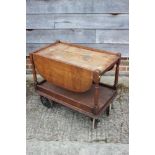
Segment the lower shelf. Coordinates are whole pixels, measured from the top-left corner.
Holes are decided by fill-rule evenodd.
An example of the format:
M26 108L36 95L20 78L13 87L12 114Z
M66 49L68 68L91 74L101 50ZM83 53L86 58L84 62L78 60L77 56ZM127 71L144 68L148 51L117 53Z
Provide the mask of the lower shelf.
M36 86L36 90L39 95L46 97L54 101L64 105L70 108L89 116L90 117L94 118L98 118L101 113L101 112L105 111L108 106L109 106L110 102L114 97L116 94L116 90L109 88L105 86L100 85L99 90L99 110L96 115L92 112L94 107L94 94L95 90L94 83L91 88L91 89L86 92L82 93L78 93L72 92L56 86L47 82L48 81L44 81Z

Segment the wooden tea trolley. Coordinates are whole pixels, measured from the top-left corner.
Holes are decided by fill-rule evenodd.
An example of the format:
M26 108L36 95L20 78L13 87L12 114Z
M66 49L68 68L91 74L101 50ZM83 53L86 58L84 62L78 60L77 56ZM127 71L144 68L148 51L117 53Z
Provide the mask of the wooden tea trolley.
M99 117L102 112L106 111L107 115L109 114L110 106L112 100L116 94L117 85L118 83L119 67L121 55L120 53L114 53L95 49L73 44L60 41L56 41L56 42L40 49L31 53L30 58L32 65L34 82L36 91L40 96L42 102L45 106L50 107L51 105L51 101L56 102L75 110L84 114L92 118L93 124L93 128L95 128ZM114 84L112 86L100 82L101 76L106 72L112 69L116 64ZM38 83L36 73L38 73L45 79Z

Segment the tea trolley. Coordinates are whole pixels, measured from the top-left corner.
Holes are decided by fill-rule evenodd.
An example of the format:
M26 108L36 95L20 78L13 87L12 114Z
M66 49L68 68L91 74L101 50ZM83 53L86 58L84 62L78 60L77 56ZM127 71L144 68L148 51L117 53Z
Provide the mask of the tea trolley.
M105 111L108 116L110 109L112 101L116 95L117 91L118 80L119 72L119 67L121 56L121 54L92 48L65 42L61 41L56 41L56 42L30 53L30 58L32 65L33 76L35 89L40 96L41 101L46 107L51 107L51 101L59 103L63 105L86 115L90 117L92 121L93 128L96 128L99 116ZM115 73L114 84L110 85L100 82L101 76L108 71L112 70L115 66ZM38 83L37 74L39 74L45 79Z

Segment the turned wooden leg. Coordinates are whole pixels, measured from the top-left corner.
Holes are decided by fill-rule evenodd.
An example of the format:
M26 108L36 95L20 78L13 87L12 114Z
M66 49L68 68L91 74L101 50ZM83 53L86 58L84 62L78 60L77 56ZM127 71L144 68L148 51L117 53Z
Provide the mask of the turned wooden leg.
M34 84L35 89L38 82L37 81L37 77L34 63L33 59L33 55L31 53L30 55L30 59L32 66L32 71L34 83Z
M116 65L115 75L114 86L113 84L114 89L116 89L118 84L118 80L119 72L120 58Z
M99 109L99 104L98 106L99 102L98 104L99 100L99 89L100 75L100 71L96 70L93 75L94 80L93 78L93 80L95 84L94 100L94 106L93 113L96 115L97 114Z

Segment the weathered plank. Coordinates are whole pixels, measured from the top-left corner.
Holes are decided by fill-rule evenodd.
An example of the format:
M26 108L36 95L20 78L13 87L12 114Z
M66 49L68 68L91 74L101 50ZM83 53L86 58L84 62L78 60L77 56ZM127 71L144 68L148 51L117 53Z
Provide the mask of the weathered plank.
M64 14L66 15L55 15L55 27L56 29L61 28L69 29L70 28L78 28L95 29L128 29L128 15L125 14L121 15L111 15L105 14L107 15L99 14L76 14L68 15Z
M55 41L56 40L62 40L70 42L79 43L95 43L95 39L96 31L94 30L87 30L73 29L75 30L69 29L71 30L38 30L28 31L26 32L27 38L27 43L50 43Z
M78 43L126 43L124 44L128 43L128 30L91 30L73 29L69 29L67 30L39 30L27 31L27 43L50 43L56 40L64 40L69 42Z
M128 1L129 0L38 0L27 0L27 14L35 14L54 13L128 13L129 6Z
M121 53L123 57L128 57L129 55L129 44L121 44L107 43L103 44L105 43L101 44L96 44L98 43L94 44L82 44L86 46L91 47L98 49L111 51L116 52L120 52Z
M129 40L129 31L127 30L96 30L96 43L123 43L128 44Z
M54 16L52 14L47 16L48 15L41 14L43 15L26 15L26 28L29 29L47 29L45 28L53 29L54 27Z
M129 45L127 44L80 44L82 45L95 48L97 49L106 50L117 52L120 52L121 53L123 57L128 57L129 55L128 56L129 50ZM27 43L26 47L27 55L28 56L30 52L31 52L37 49L46 45L48 44L45 43L41 44Z
M53 27L56 29L67 29L74 28L93 29L128 29L128 16L127 14L119 15L100 14L56 14L58 15L50 14L40 14L38 15L27 15L27 29L52 29Z

